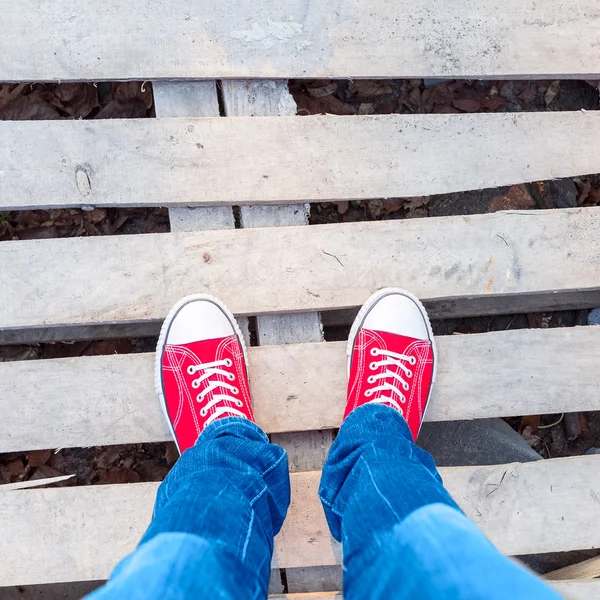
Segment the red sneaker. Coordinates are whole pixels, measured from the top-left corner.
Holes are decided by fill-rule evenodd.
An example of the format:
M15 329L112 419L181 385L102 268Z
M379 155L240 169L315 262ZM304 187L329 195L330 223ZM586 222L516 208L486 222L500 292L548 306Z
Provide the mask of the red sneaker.
M357 315L351 330L347 347L349 379L345 419L352 410L367 403L384 404L397 410L407 422L415 440L421 427L435 377L435 345L430 323L425 309L419 300L407 292L399 289L388 288L379 291L369 298Z
M245 347L243 338L234 317L218 299L204 295L185 297L171 309L162 327L156 351L155 376L156 388L180 454L193 445L206 426L219 419L232 416L245 418L254 421L247 372Z

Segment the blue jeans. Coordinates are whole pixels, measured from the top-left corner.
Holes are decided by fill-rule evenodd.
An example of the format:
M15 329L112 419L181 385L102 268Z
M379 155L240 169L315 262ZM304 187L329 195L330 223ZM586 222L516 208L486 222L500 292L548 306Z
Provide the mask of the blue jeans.
M444 488L431 456L414 444L405 421L393 410L380 404L357 408L342 425L325 465L319 492L332 534L343 546L345 600L385 599L454 600L557 600L561 597L538 578L499 553L472 522L465 517ZM94 600L182 599L239 600L266 598L274 536L282 526L290 500L290 485L285 450L273 444L255 424L238 418L225 418L207 427L194 447L185 452L159 488L152 522L136 550L117 565L108 583L88 597Z

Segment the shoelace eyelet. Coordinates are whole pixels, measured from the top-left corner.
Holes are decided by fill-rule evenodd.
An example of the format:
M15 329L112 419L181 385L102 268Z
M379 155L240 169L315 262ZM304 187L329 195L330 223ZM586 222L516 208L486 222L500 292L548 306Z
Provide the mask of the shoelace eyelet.
M375 382L375 376L370 376L367 378L367 382L371 384Z
M231 373L227 375L227 376L230 381L234 381L236 378L235 374Z
M416 363L417 362L415 357L410 357L409 362L413 367Z
M192 386L195 390L196 389L199 387L200 383L199 384L198 380L193 380L192 382Z
M229 358L228 357L225 361L225 365L228 367L231 367L233 365L233 361Z
M378 356L379 353L377 348L372 348L370 352L371 355L374 356Z
M187 369L187 373L190 375L194 375L195 373L195 369L193 365L189 365Z
M375 362L371 362L369 366L369 369L372 370L376 370L377 368L377 363Z
M237 394L236 395L240 393L240 392L239 388L235 387L234 386L232 390L231 390L233 394Z
M409 370L405 374L407 378L411 379L413 375L413 372Z
M410 386L406 383L403 383L403 389L406 391L408 391Z
M365 397L370 397L372 394L373 393L372 390L369 389L364 392Z

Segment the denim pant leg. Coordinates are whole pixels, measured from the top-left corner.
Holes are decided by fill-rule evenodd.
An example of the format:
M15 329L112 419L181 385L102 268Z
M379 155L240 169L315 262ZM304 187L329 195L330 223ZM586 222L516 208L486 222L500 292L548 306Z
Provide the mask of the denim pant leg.
M194 446L182 455L158 490L152 521L136 550L117 565L108 583L90 596L93 600L142 599L181 600L185 599L238 600L266 598L269 578L274 536L282 526L290 501L290 486L286 453L281 447L271 444L259 427L249 421L234 417L220 420L207 427Z
M344 559L344 600L522 600L558 600L560 596L535 576L498 552L473 523L465 517L444 487L431 455L414 444L406 422L395 410L381 405L367 405L354 410L343 424L326 461L319 492L332 535L342 543Z

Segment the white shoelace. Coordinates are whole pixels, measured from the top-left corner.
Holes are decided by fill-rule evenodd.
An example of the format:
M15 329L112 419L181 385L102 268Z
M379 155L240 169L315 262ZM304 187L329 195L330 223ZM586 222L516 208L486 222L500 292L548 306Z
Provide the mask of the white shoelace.
M399 382L405 392L409 390L409 383L399 374L388 369L376 375L371 375L367 378L367 382L371 384L375 383L379 380L384 380L380 384L366 390L364 396L369 397L378 391L387 392L392 392L397 395L400 403L404 404L406 401L406 397L398 387L393 383ZM407 379L411 379L413 375L412 371L403 363L407 362L413 367L416 363L416 358L390 351L372 348L370 352L371 356L384 356L383 360L374 361L369 364L369 370L374 371L381 367L391 365L399 368ZM402 416L404 415L403 410L398 401L389 394L372 400L373 403L389 404L399 411Z
M230 381L235 381L235 374L219 367L232 367L232 360L228 358L221 360L188 367L187 371L189 375L193 375L199 372L204 372L200 377L192 381L192 386L197 389L204 381L209 380L208 384L196 397L197 402L204 403L206 396L212 393L219 388L227 390L234 394L239 394L239 389L226 381L214 380L209 379L216 375L221 375L225 377ZM234 404L239 407L243 407L243 402L232 396L226 393L214 394L211 399L200 409L200 416L205 417L210 409L214 407L214 411L206 421L205 427L217 419L224 415L231 416L237 416L245 418L245 414L231 406L225 405L218 406L220 403L227 402Z

